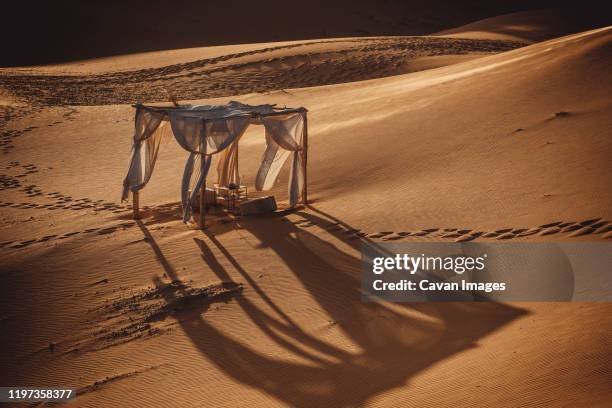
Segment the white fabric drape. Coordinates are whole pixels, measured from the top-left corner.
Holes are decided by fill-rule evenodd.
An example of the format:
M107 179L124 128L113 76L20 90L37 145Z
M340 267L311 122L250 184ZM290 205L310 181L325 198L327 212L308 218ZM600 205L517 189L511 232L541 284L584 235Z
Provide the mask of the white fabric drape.
M248 125L250 118L246 116L228 119L219 119L207 121L195 116L187 115L183 113L170 113L170 121L174 135L180 145L190 152L184 171L181 187L181 196L183 211L183 221L187 222L191 217L192 211L192 203L196 198L206 178L212 160L211 155L218 153L226 149L242 136ZM196 165L199 160L199 166Z
M158 129L164 118L163 114L142 109L138 109L136 113L135 122L135 130L133 138L133 144L130 156L128 171L123 183L122 201L128 200L129 192L135 192L141 190L149 181L153 171L157 158L160 143L162 139L163 135L162 129ZM144 142L144 157L142 153L143 146Z
M301 153L302 147L304 117L302 113L294 113L292 114L263 117L261 120L265 127L266 139L267 146L256 179L256 188L258 191L265 190L269 190L273 185L283 165L289 156L293 156L289 180L289 202L290 206L295 206L299 199L303 190L304 182L304 176L302 168L302 157Z
M181 200L183 211L183 221L187 223L190 219L192 214L192 204L200 191L205 180L211 163L212 156L195 153L190 153L185 167L181 185ZM191 195L189 192L191 189Z
M219 157L217 165L217 184L221 186L226 186L231 184L240 185L239 165L238 158L238 140L237 140L229 146L229 147L219 154Z
M172 131L175 138L181 147L192 153L197 153L206 154L205 136L205 129L202 118L195 116L187 116L181 112L171 112L169 115Z
M219 185L240 184L238 169L238 142L250 123L264 124L267 146L256 179L256 190L267 190L272 187L283 165L289 156L293 156L289 181L289 200L291 207L297 203L304 187L304 177L302 165L302 149L305 111L277 115L272 105L248 106L234 101L225 106L190 106L178 108L174 110L139 105L136 111L134 136L128 171L123 183L122 200L127 200L129 193L139 191L149 182L157 159L160 143L170 130L181 147L190 152L185 166L181 186L181 198L183 209L183 219L186 223L191 217L192 211L191 204L197 196L205 180L211 164L212 155L219 153L218 174Z

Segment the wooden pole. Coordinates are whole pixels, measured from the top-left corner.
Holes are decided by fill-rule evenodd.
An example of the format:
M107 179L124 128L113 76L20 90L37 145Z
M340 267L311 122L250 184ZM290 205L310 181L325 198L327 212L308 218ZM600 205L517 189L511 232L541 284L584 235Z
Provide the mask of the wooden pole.
M236 151L235 160L236 164L235 168L237 172L234 177L237 181L237 184L239 188L242 180L240 180L239 171L239 164L238 160L239 146L237 142L236 143Z
M200 229L203 230L205 229L205 222L206 200L206 179L204 176L200 192L200 210L199 217ZM206 140L201 138L200 143L200 172L204 167L204 163L205 157L202 153L206 151L205 146ZM206 120L202 118L202 128L206 131Z
M307 114L308 113L304 112L304 116L303 127L304 125L303 134L303 138L302 145L303 143L302 158L302 170L304 177L304 183L302 195L302 202L304 205L308 205L307 189L308 191L307 174L307 167L308 145L308 131L307 118Z
M137 220L137 219L141 218L139 216L139 192L137 191L138 192L133 192L132 197L133 195L133 219Z
M200 229L204 229L205 225L205 221L206 201L206 184L205 179L201 187L200 194L200 212L199 217Z

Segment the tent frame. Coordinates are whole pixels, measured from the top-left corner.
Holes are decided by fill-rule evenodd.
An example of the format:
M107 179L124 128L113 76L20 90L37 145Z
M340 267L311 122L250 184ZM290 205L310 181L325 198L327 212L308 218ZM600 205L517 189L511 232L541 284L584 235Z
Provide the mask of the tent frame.
M307 109L302 107L298 108L272 108L277 111L263 114L251 113L251 117L265 117L290 114L291 113L301 113L303 116L303 136L302 143L303 149L300 151L304 184L301 197L301 204L308 205L307 170L308 146L308 132ZM200 191L200 202L199 223L200 229L205 230L206 188L206 179L204 179ZM159 106L149 106L138 103L131 106L136 109L136 115L139 109L146 109L166 113L181 107L180 105L169 107ZM133 201L132 205L133 211L133 220L140 220L140 211L139 207L140 201L140 191L133 191L132 194ZM228 116L224 119L229 119L233 117L245 116L243 115ZM205 127L207 120L203 118L202 123Z

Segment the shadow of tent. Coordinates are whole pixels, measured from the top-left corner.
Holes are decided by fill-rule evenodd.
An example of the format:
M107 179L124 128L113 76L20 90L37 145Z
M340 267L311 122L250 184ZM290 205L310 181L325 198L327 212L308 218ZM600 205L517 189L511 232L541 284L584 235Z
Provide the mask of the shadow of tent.
M140 209L139 220L146 220L146 225L158 224L172 221L181 220L182 216L182 208L180 202L173 202L150 206L145 206ZM115 216L115 219L122 220L133 220L133 215L131 211Z
M145 226L152 226L165 223L181 221L182 217L182 209L181 202L170 202L170 203L141 207L140 214L137 224L141 224ZM225 211L221 208L207 209L206 216L208 220L209 226L214 227L217 232L221 231L226 232L235 229L231 223L231 219ZM118 220L134 220L131 213L114 217ZM200 228L195 224L186 224L183 228L188 229ZM195 210L197 213L199 210Z
M215 236L213 230L206 231L203 239L195 238L204 260L223 282L231 280L228 272L212 251L214 246L242 276L249 287L270 307L274 314L266 312L244 295L235 299L246 314L269 339L306 362L287 361L259 352L248 346L247 336L242 342L227 336L206 321L201 314L189 319L180 319L180 325L200 352L219 369L241 383L259 389L292 406L301 407L326 406L358 406L380 393L404 385L411 376L445 358L475 346L478 340L527 312L523 310L493 302L469 303L414 303L389 306L379 303L362 303L360 288L360 259L346 253L311 233L288 222L279 222L279 218L262 218L242 221L241 225L280 257L312 297L353 344L350 350L324 340L304 330L273 302ZM329 223L329 217L301 211L300 216L319 224ZM340 232L336 236L354 247L373 244L365 240L347 241ZM425 314L429 319L418 318L418 313Z

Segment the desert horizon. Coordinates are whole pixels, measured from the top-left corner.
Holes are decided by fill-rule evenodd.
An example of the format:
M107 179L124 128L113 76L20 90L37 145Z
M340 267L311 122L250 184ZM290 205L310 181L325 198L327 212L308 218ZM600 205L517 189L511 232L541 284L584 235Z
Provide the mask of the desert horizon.
M0 387L69 388L77 395L63 407L148 407L257 406L317 407L396 406L606 407L612 403L610 342L612 289L609 274L612 237L611 108L612 26L603 6L565 2L498 2L340 2L323 5L188 2L177 6L173 19L167 2L90 4L67 1L33 11L23 37L9 35L0 67ZM365 299L363 273L369 254L382 257L425 245L474 253L488 247L490 264L496 263L494 248L519 248L516 263L497 262L496 268L525 279L517 268L559 285L515 299L476 294L467 301ZM5 24L7 32L26 23L16 19ZM14 406L55 405L43 399ZM532 257L520 247L545 250Z

